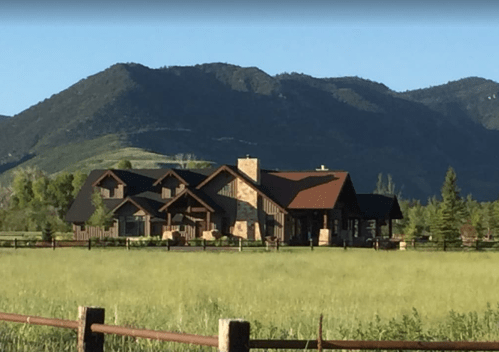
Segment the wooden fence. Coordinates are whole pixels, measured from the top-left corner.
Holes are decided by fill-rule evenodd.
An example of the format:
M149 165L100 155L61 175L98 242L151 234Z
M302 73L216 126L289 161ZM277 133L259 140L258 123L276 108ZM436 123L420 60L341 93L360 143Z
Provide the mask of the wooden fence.
M81 247L89 249L103 247L123 247L129 250L133 248L149 248L154 247L163 248L167 250L188 251L202 250L205 251L215 250L238 251L254 248L264 248L267 250L279 250L280 244L278 240L274 241L268 241L239 239L231 241L227 241L198 239L190 242L189 245L179 245L173 240L155 240L144 238L130 239L132 238L113 238L103 239L97 238L86 240L54 240L48 241L21 239L16 238L9 240L0 239L0 248L11 248L15 249L32 248L51 248L53 249L67 247Z
M213 347L222 352L247 352L251 349L310 349L322 351L323 349L374 350L434 350L481 351L499 351L499 342L455 341L430 342L408 341L363 341L341 340L322 340L322 315L319 322L318 337L312 340L264 340L250 339L250 323L240 319L219 319L219 336L208 336L152 330L131 328L104 324L104 318L105 312L103 308L93 307L80 307L78 309L78 320L74 321L6 313L0 313L0 321L4 321L47 326L77 330L77 340L78 352L104 352L105 334L113 334L117 335L196 345Z

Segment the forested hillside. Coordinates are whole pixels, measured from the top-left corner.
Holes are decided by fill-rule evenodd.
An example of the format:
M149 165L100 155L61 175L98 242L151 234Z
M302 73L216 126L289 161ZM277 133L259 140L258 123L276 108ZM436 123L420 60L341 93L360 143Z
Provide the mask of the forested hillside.
M71 167L70 161L92 153L93 149L105 152L125 147L135 147L163 154L192 153L204 160L233 164L238 156L249 154L259 157L265 169L314 169L322 163L331 169L349 170L358 192L370 192L378 173L390 173L401 187L405 197L424 200L440 191L442 174L452 165L460 176L463 193L472 193L478 200L495 200L499 192L499 130L499 109L496 100L499 84L479 78L466 79L441 86L411 92L397 93L382 84L354 77L319 79L302 74L290 73L271 76L255 67L245 68L233 65L217 63L183 67L167 67L153 69L137 64L117 64L77 83L13 117L0 121L0 172L4 172L30 160L44 160L45 164L55 165L50 173ZM65 147L74 156L61 158L59 153Z

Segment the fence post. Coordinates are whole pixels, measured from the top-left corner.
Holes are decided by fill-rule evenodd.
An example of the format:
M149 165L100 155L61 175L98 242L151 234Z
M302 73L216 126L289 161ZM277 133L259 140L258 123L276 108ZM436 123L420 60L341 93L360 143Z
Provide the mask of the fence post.
M242 246L243 248L242 239L243 238L239 238L239 249L240 253L243 249Z
M170 239L167 239L167 251L170 251Z
M310 240L309 239L310 242L310 246L312 252L314 249L313 243L313 239L311 237Z
M56 246L56 241L54 237L52 240L52 249L55 250Z
M207 250L206 249L206 239L203 239L202 241L203 251Z
M249 344L250 326L249 322L245 321L241 319L219 319L219 343L218 350L221 352L249 352Z
M130 238L126 238L126 246L127 250L130 250Z
M446 251L446 241L444 238L443 243L443 250Z
M88 242L88 250L91 250L91 240L89 237Z
M346 250L347 250L347 242L345 239L343 242L343 249Z
M476 245L476 249L478 252L480 248L479 247L479 239L477 239L475 245Z
M104 333L93 333L91 330L91 325L95 323L100 324L104 324L105 309L97 307L88 307L78 306L78 318L79 322L78 331L78 341L77 352L103 352L104 340Z
M278 252L279 251L280 241L279 239L276 239L276 251Z
M14 238L14 249L17 249L17 238Z

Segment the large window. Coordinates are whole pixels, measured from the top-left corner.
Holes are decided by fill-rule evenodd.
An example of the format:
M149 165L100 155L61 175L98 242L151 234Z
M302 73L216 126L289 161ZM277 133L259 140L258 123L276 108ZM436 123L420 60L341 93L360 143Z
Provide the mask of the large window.
M145 235L145 216L127 216L120 218L120 236L134 237L143 236Z

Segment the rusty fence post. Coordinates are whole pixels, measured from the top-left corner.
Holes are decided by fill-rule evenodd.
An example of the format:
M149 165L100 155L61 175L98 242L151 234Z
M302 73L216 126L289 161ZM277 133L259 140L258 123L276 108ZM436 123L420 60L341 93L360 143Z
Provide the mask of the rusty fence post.
M219 343L218 350L221 352L249 352L250 323L241 319L219 319L219 337L218 335Z
M104 308L78 306L78 335L77 339L78 343L77 348L77 352L103 352L104 340L104 333L93 333L91 330L91 324L104 324L105 311Z

